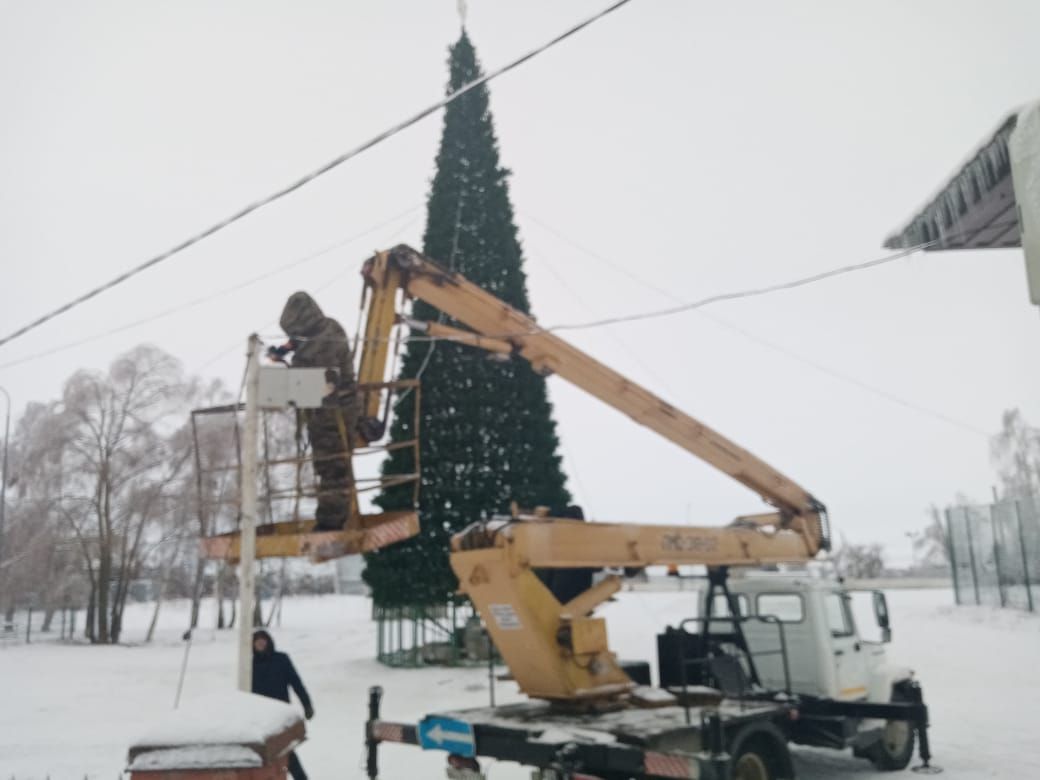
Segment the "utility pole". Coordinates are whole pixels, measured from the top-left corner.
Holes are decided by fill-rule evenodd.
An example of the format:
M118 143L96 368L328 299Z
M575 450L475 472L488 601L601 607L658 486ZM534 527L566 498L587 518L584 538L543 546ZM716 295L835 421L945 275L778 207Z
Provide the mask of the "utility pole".
M255 333L249 337L247 356L245 414L241 467L241 506L238 629L238 689L248 693L252 691L252 640L255 593L255 571L257 496L256 480L257 476L258 441L260 339Z
M920 535L919 532L913 531L909 531L904 534L910 540L911 546L911 553L910 560L911 560L909 569L912 573L916 569L917 565L917 557L916 553L917 549L917 542Z
M9 395L5 388L0 387L0 391L4 395L6 402L5 424L4 431L4 444L2 466L0 470L0 562L3 562L5 534L6 492L8 465L8 452L11 403Z

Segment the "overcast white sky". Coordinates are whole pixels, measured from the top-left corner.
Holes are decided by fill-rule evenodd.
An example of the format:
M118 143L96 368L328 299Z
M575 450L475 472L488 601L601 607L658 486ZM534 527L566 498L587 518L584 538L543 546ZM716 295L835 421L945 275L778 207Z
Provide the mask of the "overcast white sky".
M883 255L880 245L1014 106L1040 96L1040 4L1032 0L747 1L636 0L626 8L492 85L492 106L524 243L534 312L547 325L621 314L782 280ZM459 32L454 0L299 2L61 2L0 0L0 330L4 334L322 163L440 96L446 78L446 48ZM909 557L905 532L923 525L925 507L963 492L985 500L994 481L984 431L996 431L1002 410L1015 406L1040 423L1040 314L1027 301L1022 255L1009 251L925 255L802 289L670 318L571 334L575 343L770 461L828 504L836 530L857 541L883 540L896 563ZM14 408L59 395L62 380L79 366L105 367L120 351L147 340L177 354L188 368L238 384L245 336L254 329L270 335L286 295L305 288L350 329L356 320L359 264L372 250L400 241L420 243L424 200L441 127L437 116L179 257L1 349L0 384L12 393ZM762 506L754 495L557 379L550 381L572 490L598 520L719 523ZM470 1L468 28L487 68L502 64L599 8L604 0ZM362 232L362 238L257 284L172 316L36 360L13 362L136 321L280 267ZM862 382L962 423L960 427L865 390Z

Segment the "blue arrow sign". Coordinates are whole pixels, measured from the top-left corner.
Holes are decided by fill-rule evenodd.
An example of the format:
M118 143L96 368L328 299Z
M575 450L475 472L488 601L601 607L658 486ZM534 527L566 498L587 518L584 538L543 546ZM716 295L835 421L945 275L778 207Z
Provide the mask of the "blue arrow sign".
M428 750L444 750L465 757L476 757L475 737L472 725L466 722L445 717L429 716L418 723L418 734L421 747Z

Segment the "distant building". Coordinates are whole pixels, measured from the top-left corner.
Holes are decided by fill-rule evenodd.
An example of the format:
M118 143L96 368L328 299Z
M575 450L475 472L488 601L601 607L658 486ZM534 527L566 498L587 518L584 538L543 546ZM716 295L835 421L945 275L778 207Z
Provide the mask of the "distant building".
M885 238L884 247L894 249L922 246L925 251L1022 247L1025 255L1030 297L1034 304L1040 305L1040 100L1014 111L1002 120L995 132L972 153L968 159L906 225Z

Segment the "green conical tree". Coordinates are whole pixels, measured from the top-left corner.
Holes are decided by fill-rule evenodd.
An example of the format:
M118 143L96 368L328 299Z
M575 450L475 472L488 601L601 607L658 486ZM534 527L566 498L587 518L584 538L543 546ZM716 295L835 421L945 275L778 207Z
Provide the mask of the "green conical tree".
M365 578L377 607L447 603L458 586L447 559L451 534L486 515L507 510L510 504L560 506L569 502L546 383L525 361L491 362L482 351L449 342L410 342L399 375L401 379L421 376L421 532L418 537L368 556ZM518 309L530 312L523 261L508 191L508 171L501 166L486 87L481 86L448 105L429 201L423 253L456 271ZM450 92L481 76L473 44L464 32L450 50ZM398 401L390 434L393 442L411 439L415 393ZM385 510L407 508L413 503L410 486L386 490L375 502ZM415 471L410 449L394 451L383 467L386 474ZM417 319L453 322L428 304L416 302L412 313Z

